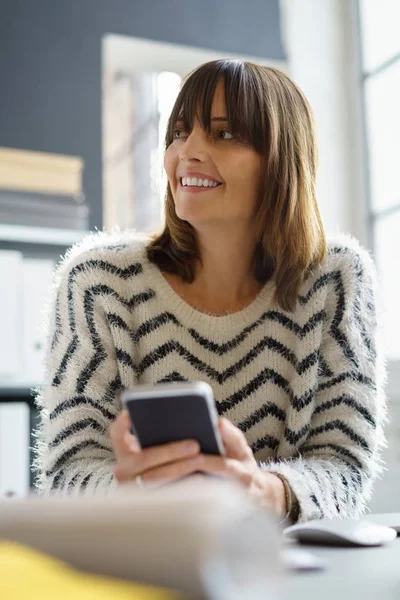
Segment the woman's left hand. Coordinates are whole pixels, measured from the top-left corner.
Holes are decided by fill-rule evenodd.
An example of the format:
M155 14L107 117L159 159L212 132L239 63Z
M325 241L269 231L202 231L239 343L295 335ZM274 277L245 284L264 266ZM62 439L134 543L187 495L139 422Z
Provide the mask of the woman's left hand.
M250 496L262 506L283 518L286 514L286 506L285 491L282 481L274 474L260 469L242 431L235 426L227 418L220 418L219 427L226 453L225 457L201 454L201 462L198 466L198 471L219 476L236 481L246 488Z

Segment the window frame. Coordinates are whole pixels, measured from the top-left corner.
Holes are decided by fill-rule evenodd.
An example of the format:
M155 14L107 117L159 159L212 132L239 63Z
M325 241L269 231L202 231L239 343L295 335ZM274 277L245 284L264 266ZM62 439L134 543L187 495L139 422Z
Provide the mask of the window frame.
M383 71L389 69L400 61L400 51L384 61L372 69L368 70L364 67L363 54L363 41L361 31L362 24L361 11L361 0L355 0L354 6L355 14L355 30L357 59L359 70L360 107L361 113L362 159L363 181L365 193L364 197L366 220L366 231L367 245L376 258L376 245L375 241L376 229L376 225L379 220L390 216L400 211L400 201L394 205L386 208L380 209L373 208L372 197L371 182L369 174L371 165L370 153L368 145L366 99L366 83L372 78L379 74ZM387 393L391 399L397 399L400 403L400 359L387 359L388 372Z

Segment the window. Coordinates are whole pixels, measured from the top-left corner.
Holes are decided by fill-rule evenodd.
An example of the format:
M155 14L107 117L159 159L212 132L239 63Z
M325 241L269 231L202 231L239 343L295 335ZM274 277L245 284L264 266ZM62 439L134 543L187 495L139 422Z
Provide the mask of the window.
M400 15L400 0L359 0L359 17L362 60L362 75L366 130L368 189L368 215L371 226L371 238L381 282L380 292L384 309L384 335L387 358L392 361L400 361L400 270L399 266L400 248L400 37L399 33Z

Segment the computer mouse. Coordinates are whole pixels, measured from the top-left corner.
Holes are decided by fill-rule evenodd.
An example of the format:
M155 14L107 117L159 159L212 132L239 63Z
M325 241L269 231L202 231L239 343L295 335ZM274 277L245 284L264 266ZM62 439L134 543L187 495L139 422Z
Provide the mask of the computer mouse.
M395 529L366 520L348 519L321 519L293 525L286 528L283 532L284 537L294 539L302 543L344 546L379 546L388 543L396 538L397 534Z

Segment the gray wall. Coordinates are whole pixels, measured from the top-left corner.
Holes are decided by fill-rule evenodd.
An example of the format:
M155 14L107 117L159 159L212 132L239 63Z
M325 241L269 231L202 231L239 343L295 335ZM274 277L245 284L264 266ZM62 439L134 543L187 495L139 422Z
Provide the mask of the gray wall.
M207 48L229 52L241 52L251 55L280 60L285 58L280 37L279 0L12 0L0 0L0 146L4 146L79 155L85 159L84 188L92 213L90 227L102 227L101 136L101 40L105 33L123 34Z

